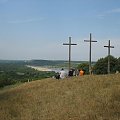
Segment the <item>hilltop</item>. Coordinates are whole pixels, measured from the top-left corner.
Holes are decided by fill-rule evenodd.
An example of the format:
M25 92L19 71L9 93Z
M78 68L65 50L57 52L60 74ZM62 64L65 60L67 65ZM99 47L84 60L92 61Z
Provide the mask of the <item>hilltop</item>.
M98 75L100 76L95 75L91 76L87 75L82 77L77 77L67 78L63 80L58 80L50 78L43 80L33 81L29 83L25 83L15 87L1 89L0 92L0 120L119 120L120 118L120 74L115 74L113 75Z

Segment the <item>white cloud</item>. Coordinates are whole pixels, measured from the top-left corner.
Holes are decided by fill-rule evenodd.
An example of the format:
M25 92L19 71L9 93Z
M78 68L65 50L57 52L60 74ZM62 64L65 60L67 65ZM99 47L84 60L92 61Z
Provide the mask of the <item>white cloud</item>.
M108 14L117 13L120 13L120 8L116 8L118 9L113 9L105 12Z
M120 8L115 8L117 9L114 9L106 11L102 14L96 15L99 17L97 18L103 19L107 16L112 14L116 14L120 13Z
M35 18L33 19L28 19L20 20L16 20L8 21L8 23L13 24L26 23L35 22L43 20L45 18Z

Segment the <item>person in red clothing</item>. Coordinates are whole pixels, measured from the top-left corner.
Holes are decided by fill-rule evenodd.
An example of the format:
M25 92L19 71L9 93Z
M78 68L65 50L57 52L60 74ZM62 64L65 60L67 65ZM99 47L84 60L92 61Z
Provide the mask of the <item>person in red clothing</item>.
M81 69L80 68L79 75L82 76L84 75L84 71Z

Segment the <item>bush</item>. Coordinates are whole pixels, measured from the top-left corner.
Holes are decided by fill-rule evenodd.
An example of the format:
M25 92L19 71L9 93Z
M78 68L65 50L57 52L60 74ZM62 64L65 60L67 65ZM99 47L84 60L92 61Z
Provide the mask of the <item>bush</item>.
M94 72L97 74L107 74L108 64L108 56L104 58L100 58L96 63L94 67ZM115 73L119 68L120 70L120 65L119 67L120 63L120 62L117 61L120 61L120 60L112 56L110 56L110 71L111 73ZM119 64L119 65L118 66L118 64Z
M85 71L85 74L89 74L89 64L87 63L81 63L83 64L79 64L77 67L78 71L79 70L81 69Z

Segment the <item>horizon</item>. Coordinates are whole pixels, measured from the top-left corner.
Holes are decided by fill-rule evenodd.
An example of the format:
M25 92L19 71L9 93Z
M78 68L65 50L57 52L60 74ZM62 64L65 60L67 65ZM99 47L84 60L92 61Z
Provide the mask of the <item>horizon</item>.
M41 60L46 61L64 61L68 62L68 60L61 60L55 59L57 60L45 59L28 59L30 60L26 59L17 59L19 60L15 59L0 59L0 61L34 61L39 60L43 61ZM78 61L80 60L73 60L70 62ZM85 61L87 62L86 59ZM94 62L96 61L91 61ZM88 62L89 62L89 61L88 60Z
M0 59L0 61L38 61L36 60L40 61L44 60L42 61L64 61L69 62L69 60L64 60L60 59L62 60L58 59L53 59L55 60L51 59ZM89 64L89 60L71 60L71 62L88 62ZM99 59L104 58L108 56L106 56L104 57L98 58L98 60L94 61L96 60L93 61L93 59L91 62L97 62ZM112 56L118 59L119 58L120 58L120 57L119 57Z

